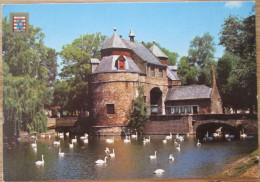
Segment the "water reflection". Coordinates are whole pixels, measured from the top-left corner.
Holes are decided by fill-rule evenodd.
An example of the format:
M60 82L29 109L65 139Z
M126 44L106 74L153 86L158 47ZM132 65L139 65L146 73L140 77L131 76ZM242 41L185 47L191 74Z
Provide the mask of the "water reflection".
M33 151L31 144L36 140L23 138L20 142L15 142L11 140L4 141L4 180L66 180L89 179L122 179L139 178L143 179L152 178L189 178L206 177L214 174L221 170L224 166L244 154L249 153L257 148L257 137L243 140L221 141L220 140L214 141L201 142L201 147L197 147L197 139L192 136L189 137L185 136L183 142L177 141L180 145L181 151L176 151L177 144L174 143L175 136L166 143L161 142L166 136L150 136L150 143L143 144L143 138L132 139L130 143L124 143L125 137L114 137L114 143L107 143L106 140L112 137L105 137L89 136L89 140L87 144L77 136L77 142L73 144L73 149L68 146L76 136L65 136L62 138L55 136L42 138L38 136L37 143L37 151ZM99 159L103 160L106 155L105 148L109 148L111 153L115 149L115 158L109 157L105 164L98 165L94 162ZM36 166L35 162L41 159L42 154L45 162L43 166ZM159 175L153 173L157 169L164 169L165 172ZM153 155L156 150L156 159L149 159L149 155ZM168 159L170 154L173 154L174 162ZM59 156L59 149L66 154L63 156ZM54 145L53 142L60 140L60 145Z

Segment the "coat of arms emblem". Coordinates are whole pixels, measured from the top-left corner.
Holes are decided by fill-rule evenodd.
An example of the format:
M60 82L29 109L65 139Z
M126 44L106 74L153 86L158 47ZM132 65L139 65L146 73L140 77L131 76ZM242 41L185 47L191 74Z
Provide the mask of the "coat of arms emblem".
M28 33L29 27L29 17L28 13L10 13L10 20L12 25L11 29L11 33L17 35L24 35Z

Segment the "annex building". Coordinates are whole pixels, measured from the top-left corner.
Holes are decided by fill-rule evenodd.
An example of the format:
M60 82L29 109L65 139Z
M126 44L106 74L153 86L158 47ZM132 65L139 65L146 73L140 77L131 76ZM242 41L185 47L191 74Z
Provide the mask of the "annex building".
M131 111L132 107L132 102L138 95L137 86L143 86L144 90L144 99L147 105L150 106L147 110L147 115L175 115L198 114L207 114L211 113L218 114L223 113L222 108L222 102L217 87L214 73L212 68L212 88L202 85L181 86L181 81L177 74L177 67L168 65L167 62L168 57L162 51L159 47L154 44L149 50L143 43L134 42L135 33L131 29L128 40L124 39L116 33L116 29L114 29L114 33L104 45L101 50L101 60L94 58L91 59L91 67L92 73L89 80L90 103L90 114L94 120L97 127L118 127L127 125L127 117Z

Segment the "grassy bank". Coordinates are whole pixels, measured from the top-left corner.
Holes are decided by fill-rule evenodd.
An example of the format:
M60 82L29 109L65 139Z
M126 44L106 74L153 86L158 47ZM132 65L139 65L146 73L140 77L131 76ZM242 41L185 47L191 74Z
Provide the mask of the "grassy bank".
M233 163L224 168L224 170L217 174L211 177L217 178L221 178L240 177L258 177L259 175L259 170L258 166L259 160L259 151L257 150L250 154L243 157L237 160Z

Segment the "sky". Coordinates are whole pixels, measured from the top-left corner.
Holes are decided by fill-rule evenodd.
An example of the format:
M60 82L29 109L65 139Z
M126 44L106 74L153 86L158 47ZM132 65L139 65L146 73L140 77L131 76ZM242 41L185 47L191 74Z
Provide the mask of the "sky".
M130 30L132 27L135 34L135 41L140 42L151 42L154 40L167 49L178 53L180 57L188 55L190 43L196 36L202 36L207 32L214 37L214 41L216 45L215 60L224 54L224 47L218 45L219 41L221 26L229 15L234 15L243 18L247 17L251 14L255 3L253 1L249 2L234 1L230 2L225 2L175 2L153 3L96 3L74 4L53 4L3 5L2 12L3 17L7 16L9 18L9 13L21 12L25 12L29 13L29 22L35 27L40 27L45 35L44 42L46 46L53 48L58 52L62 50L62 46L70 43L81 35L99 32L103 35L112 36L114 27L117 27L117 35L122 35L124 39L129 39ZM58 63L61 64L61 59L58 57Z

